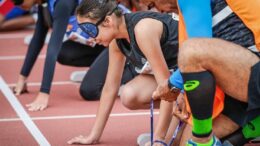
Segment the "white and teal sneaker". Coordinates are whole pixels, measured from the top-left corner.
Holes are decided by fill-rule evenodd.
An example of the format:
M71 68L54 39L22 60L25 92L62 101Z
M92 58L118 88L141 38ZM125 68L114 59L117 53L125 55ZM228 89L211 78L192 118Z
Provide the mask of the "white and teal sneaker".
M191 140L192 139L188 140L188 141L186 146L222 146L222 145L219 139L214 136L213 136L212 140L208 143L213 143L211 144L198 144Z

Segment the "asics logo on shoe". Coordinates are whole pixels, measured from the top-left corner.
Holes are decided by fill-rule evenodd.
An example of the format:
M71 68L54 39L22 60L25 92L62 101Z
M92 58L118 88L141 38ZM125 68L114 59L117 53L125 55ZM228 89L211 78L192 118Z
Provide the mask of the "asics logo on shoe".
M189 80L191 81L186 81L184 85L185 92L186 91L191 91L197 88L200 84L200 82L196 80Z

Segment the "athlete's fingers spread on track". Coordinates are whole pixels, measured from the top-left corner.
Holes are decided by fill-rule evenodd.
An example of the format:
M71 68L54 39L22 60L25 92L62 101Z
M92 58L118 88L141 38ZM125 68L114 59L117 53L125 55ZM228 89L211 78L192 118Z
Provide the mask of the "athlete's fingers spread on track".
M24 93L28 93L27 86L27 84L23 82L24 83L18 82L14 88L13 87L13 92L16 96L20 95Z
M28 110L31 111L37 111L39 109L39 105L33 105L29 107Z
M47 108L48 104L49 95L45 93L39 93L35 100L31 103L26 105L27 106L29 111L41 111Z
M31 106L29 106L28 110L31 111L41 111L45 109L46 109L47 105L45 104L33 103L35 104L31 104Z
M21 75L19 75L19 77L15 87L13 89L13 93L14 91L15 95L19 95L25 93L27 93L28 92L27 87L26 81L26 77L25 77Z
M38 109L41 111L44 111L42 110L46 109L47 105L46 106L42 106Z
M41 105L36 105L34 104L27 109L30 111L38 111L41 107Z
M68 141L67 143L70 144L95 144L99 142L95 139L89 136L90 137L85 137L81 135L76 137L75 137Z

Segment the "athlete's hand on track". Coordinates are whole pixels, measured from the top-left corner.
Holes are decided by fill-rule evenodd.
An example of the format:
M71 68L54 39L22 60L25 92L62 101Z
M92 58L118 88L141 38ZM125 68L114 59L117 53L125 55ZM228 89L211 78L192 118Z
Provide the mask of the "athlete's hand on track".
M43 93L40 92L36 98L32 103L25 105L27 106L29 111L41 111L47 108L49 98L49 94Z
M176 100L179 94L180 93L175 93L170 91L170 89L168 85L168 80L165 80L164 82L158 85L155 91L154 91L152 96L154 100L161 99L161 100L165 100L171 102Z
M27 87L26 81L26 77L23 77L21 74L18 79L18 83L17 81L16 85L13 89L14 94L16 95L20 95L24 93L27 93L28 92Z
M83 136L81 135L76 137L75 137L68 141L67 143L70 144L83 144L87 145L96 144L98 143L98 138L93 135L94 136L90 135L88 136Z

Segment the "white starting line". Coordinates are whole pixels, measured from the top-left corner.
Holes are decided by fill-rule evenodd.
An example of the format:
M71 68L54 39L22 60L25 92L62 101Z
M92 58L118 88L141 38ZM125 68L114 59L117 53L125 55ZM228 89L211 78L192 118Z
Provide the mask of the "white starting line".
M50 146L50 144L38 128L32 120L21 104L16 97L12 92L5 82L1 76L0 77L0 88L2 92L11 105L26 127L31 134L40 146Z
M91 114L89 115L78 115L62 116L57 116L41 117L31 117L31 119L35 121L38 120L54 120L71 119L82 119L95 118L96 116L95 114ZM114 113L110 114L110 117L122 117L137 116L141 116L150 115L150 112L136 112L134 113ZM4 119L0 119L0 122L10 122L21 121L21 119L19 118L2 118ZM158 115L160 113L158 112L154 112L154 115Z
M31 33L18 33L16 34L2 34L0 35L0 39L14 39L23 38L28 35L31 35Z
M25 56L23 55L19 55L21 56L0 56L0 61L16 60L24 60L25 58ZM38 59L45 59L46 57L46 55L40 55L39 54Z
M57 82L52 82L52 85L67 85L74 84L78 84L78 83L70 81L55 81ZM41 86L41 82L30 82L26 84L28 85L26 86ZM10 87L15 87L16 85L16 83L11 83L7 85Z

